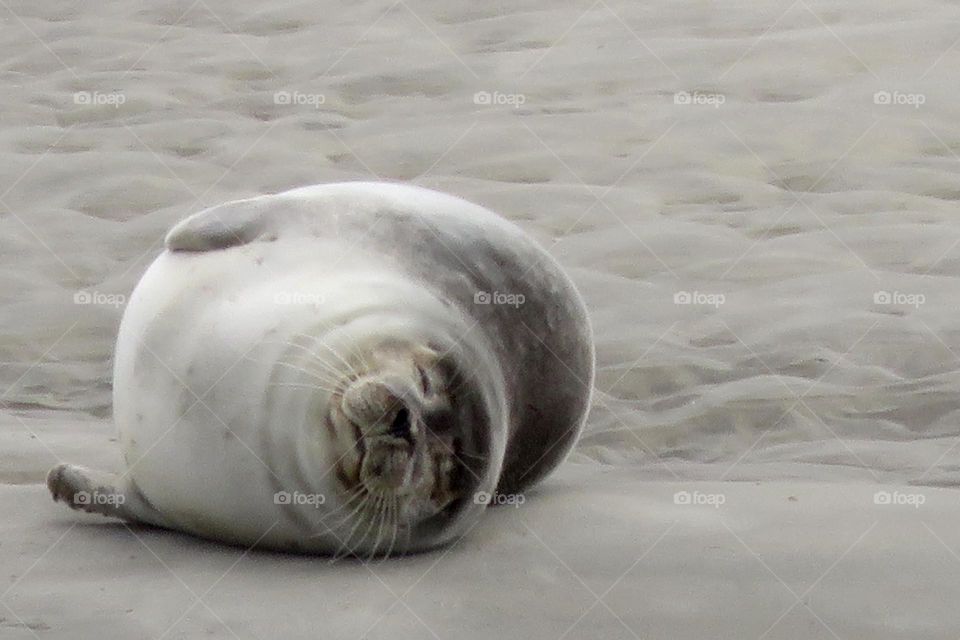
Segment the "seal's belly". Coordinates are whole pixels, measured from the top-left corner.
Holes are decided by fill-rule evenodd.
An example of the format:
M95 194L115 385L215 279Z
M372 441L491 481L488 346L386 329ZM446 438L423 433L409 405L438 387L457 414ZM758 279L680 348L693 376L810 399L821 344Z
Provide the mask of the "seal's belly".
M275 492L290 476L289 461L273 459L283 447L285 425L281 415L267 415L267 397L272 360L291 336L324 319L323 301L340 271L329 271L310 260L290 270L291 251L277 252L268 245L208 255L161 255L134 292L123 321L117 347L114 380L114 411L129 473L148 500L185 528L207 533L224 526L235 532L239 522L253 531L263 531L263 523L276 520ZM295 407L285 407L293 415L304 414Z

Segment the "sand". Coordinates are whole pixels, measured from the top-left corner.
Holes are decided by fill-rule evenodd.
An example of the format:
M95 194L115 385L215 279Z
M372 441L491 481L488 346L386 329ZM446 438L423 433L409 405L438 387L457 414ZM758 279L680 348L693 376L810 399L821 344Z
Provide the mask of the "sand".
M960 478L960 336L953 311L960 305L958 23L960 7L942 1L626 2L433 3L69 2L0 2L0 404L0 567L0 638L352 637L693 638L947 638L960 634L960 518L957 514ZM373 178L411 182L461 195L501 212L539 239L567 268L588 301L596 332L599 372L588 430L570 461L520 508L498 508L450 551L364 566L240 550L75 514L49 501L40 482L57 460L115 469L121 464L110 421L110 372L113 344L124 301L175 220L217 202L319 182Z

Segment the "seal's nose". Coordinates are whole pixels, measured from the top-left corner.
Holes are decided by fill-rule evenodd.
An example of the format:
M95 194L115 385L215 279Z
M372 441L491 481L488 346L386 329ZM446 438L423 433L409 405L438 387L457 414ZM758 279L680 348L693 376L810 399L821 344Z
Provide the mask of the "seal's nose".
M365 433L369 430L381 434L387 434L412 442L412 437L416 431L411 415L408 409L409 403L415 401L416 396L402 380L395 380L381 376L377 377L371 376L351 384L344 393L342 407L348 417L363 428Z
M411 421L409 411L405 408L401 408L397 413L387 432L390 436L407 441L409 444L413 444L413 438Z

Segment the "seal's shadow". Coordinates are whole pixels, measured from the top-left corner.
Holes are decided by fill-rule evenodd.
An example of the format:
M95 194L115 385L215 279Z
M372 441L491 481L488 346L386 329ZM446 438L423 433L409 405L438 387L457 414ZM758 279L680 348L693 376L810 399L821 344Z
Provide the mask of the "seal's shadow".
M354 568L362 570L368 561L374 564L387 563L393 566L414 565L426 560L434 561L439 554L453 554L469 550L483 553L496 545L497 529L503 522L521 518L524 506L532 504L553 502L550 497L563 494L568 488L561 482L549 481L525 493L524 505L501 504L488 506L488 511L473 529L452 544L448 550L443 547L384 557L376 555L371 561L364 557L347 556L334 560L332 556L259 548L199 537L179 531L138 523L128 523L87 514L75 514L81 521L58 518L52 523L52 529L60 530L56 537L81 535L87 538L82 546L92 552L102 546L128 550L131 539L146 556L159 564L166 565L168 557L187 557L236 561L239 553L244 555L245 559L323 568Z

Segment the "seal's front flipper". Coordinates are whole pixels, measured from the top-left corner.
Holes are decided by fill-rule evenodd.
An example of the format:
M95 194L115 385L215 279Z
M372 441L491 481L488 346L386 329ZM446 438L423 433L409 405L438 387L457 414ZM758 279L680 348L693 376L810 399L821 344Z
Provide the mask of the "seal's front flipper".
M268 205L264 198L260 197L227 203L203 210L178 223L166 236L166 247L171 251L185 251L200 252L227 248L250 243L262 235L266 228L266 212Z
M117 518L132 522L136 522L169 528L166 519L149 504L136 487L132 481L114 475L87 469L76 465L60 464L53 468L47 476L47 485L55 501L63 501L73 509Z

